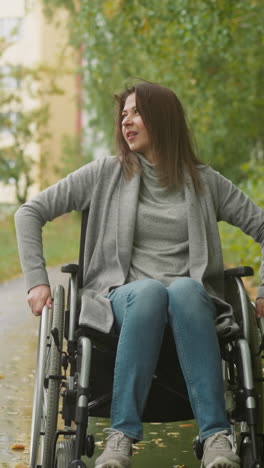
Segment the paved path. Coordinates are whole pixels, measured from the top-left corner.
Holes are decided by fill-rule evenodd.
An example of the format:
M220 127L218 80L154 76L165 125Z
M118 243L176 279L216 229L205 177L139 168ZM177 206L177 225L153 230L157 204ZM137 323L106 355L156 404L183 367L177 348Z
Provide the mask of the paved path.
M7 333L9 330L20 326L33 317L26 302L26 290L24 280L21 276L13 280L0 284L0 336ZM60 273L60 267L54 267L49 269L49 276L51 285L59 284L67 285L68 275Z
M35 365L39 318L34 317L30 311L26 301L26 291L23 277L0 284L0 408L0 467L20 468L28 466L29 441L32 397ZM59 284L67 285L68 275L62 274L59 267L49 268L49 276L52 285ZM25 450L21 452L12 451L12 445L16 443L25 444Z

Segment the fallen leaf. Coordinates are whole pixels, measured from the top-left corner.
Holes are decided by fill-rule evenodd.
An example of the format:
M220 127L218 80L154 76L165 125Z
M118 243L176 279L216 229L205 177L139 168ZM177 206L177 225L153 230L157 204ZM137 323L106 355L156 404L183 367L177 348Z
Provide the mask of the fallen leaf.
M15 451L21 451L25 450L25 446L24 444L20 444L16 443L12 445L11 449Z
M133 450L135 450L138 454L139 452L140 451L144 450L145 447L143 446L141 446L133 444ZM134 451L133 452L134 454Z
M194 427L194 424L183 424L179 425L180 428L193 427Z
M167 446L162 442L164 441L160 438L156 439L152 439L151 442L152 443L153 443L159 447L161 448L165 448Z
M102 441L99 441L95 442L95 445L99 447L103 446L104 444L104 442Z
M170 436L175 437L179 437L180 433L178 432L168 432L167 435Z

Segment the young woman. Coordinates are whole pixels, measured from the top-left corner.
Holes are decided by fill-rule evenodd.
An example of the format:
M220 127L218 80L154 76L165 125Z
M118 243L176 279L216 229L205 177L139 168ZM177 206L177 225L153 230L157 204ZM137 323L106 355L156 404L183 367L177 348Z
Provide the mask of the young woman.
M264 247L264 211L250 200L229 181L211 168L200 163L195 156L181 103L171 90L153 83L140 82L117 97L118 113L116 127L120 156L102 158L83 167L38 195L19 209L16 214L17 234L21 260L29 292L28 301L33 313L39 316L45 303L51 308L52 299L42 251L41 228L45 223L66 212L89 209L84 269L84 287L81 300L80 323L108 333L113 327L120 332L115 368L110 428L105 450L95 463L96 468L127 468L131 466L132 441L143 439L141 417L159 354L165 326L169 324L172 328L179 359L186 382L192 408L199 427L201 440L205 441L202 468L240 468L239 458L232 450L228 437L230 427L226 416L220 354L217 335L223 321L232 320L232 308L224 301L223 280L223 263L217 221L224 220L239 227ZM264 316L264 284L258 290L257 315ZM262 263L262 278L264 278L264 268Z

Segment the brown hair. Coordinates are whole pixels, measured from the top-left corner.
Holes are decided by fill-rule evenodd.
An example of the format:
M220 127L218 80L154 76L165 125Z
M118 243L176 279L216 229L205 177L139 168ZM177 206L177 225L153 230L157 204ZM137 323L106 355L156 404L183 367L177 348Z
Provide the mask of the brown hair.
M158 84L144 81L136 84L115 97L117 102L116 127L116 142L121 157L123 170L126 177L130 178L139 170L139 166L137 158L131 151L122 134L122 113L127 97L134 92L136 96L136 105L152 142L157 163L157 169L160 179L162 185L171 188L176 186L181 188L186 182L186 174L189 174L196 190L200 188L199 174L197 167L200 163L194 152L190 131L188 127L183 108L180 101L173 91Z

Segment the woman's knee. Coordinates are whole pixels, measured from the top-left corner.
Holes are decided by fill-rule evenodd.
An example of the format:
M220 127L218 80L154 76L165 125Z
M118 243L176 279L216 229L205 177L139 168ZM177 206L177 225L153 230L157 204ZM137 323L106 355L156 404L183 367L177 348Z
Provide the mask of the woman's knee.
M174 281L168 288L168 292L169 296L171 295L175 295L183 299L188 298L190 298L190 296L199 296L205 292L206 292L203 286L197 281L189 277L181 277Z
M215 307L210 297L205 289L202 284L191 278L186 277L180 278L170 285L168 289L169 303L169 313L178 314L185 314L197 317L197 313L199 310L199 315L204 311L208 310L212 311L213 317L215 312Z
M129 284L132 286L133 284L133 292L137 293L139 295L142 293L148 292L152 292L160 294L163 294L164 290L166 293L166 289L163 284L159 281L154 279L148 278L146 279L134 281L135 282Z
M163 284L159 281L154 279L146 279L144 280L135 281L133 285L134 286L131 291L131 295L137 300L141 300L149 302L153 302L157 301L162 303L167 302L167 290Z
M145 279L147 280L136 281L133 286L134 286L129 295L128 302L131 307L129 308L133 309L133 313L138 315L141 319L149 317L154 318L158 316L166 316L167 312L168 304L168 295L167 290L162 283L157 280L149 279Z

